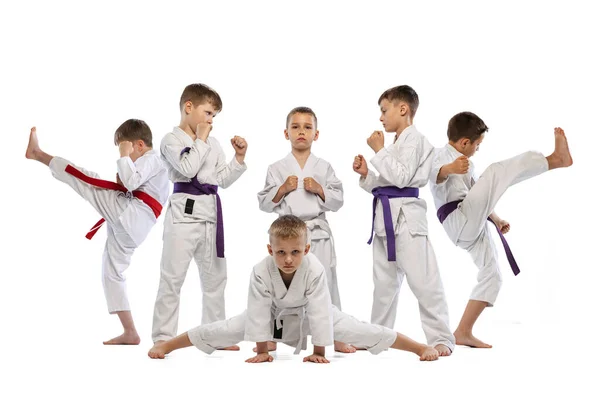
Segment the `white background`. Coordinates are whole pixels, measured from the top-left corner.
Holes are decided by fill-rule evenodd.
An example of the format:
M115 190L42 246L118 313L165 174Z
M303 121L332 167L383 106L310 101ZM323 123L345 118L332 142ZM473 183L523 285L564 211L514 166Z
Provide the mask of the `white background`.
M2 399L39 398L171 398L236 395L251 398L277 396L322 398L326 395L413 398L429 397L502 398L535 394L594 398L591 379L598 376L596 357L598 324L597 177L599 64L597 19L586 2L498 2L494 5L462 2L373 1L363 2L170 2L159 6L146 2L6 2L0 6L0 131L3 137L1 216L2 235L1 320ZM195 81L209 84L221 94L225 109L215 120L213 133L232 157L229 138L239 134L248 140L247 171L231 188L222 191L229 276L226 292L227 315L231 316L244 310L250 268L266 255L267 227L275 216L259 211L256 194L263 186L267 165L285 156L290 148L283 136L286 113L301 104L316 110L321 135L312 152L329 161L344 184L345 204L341 210L328 216L337 244L339 285L344 310L365 321L370 318L372 283L371 248L366 244L371 222L371 196L360 189L350 163L357 152L372 157L365 138L380 127L377 99L386 88L406 83L414 87L422 100L414 124L437 146L443 146L448 119L457 112L468 110L480 115L491 129L474 161L480 174L488 164L534 148L548 155L553 150L553 127L564 127L574 159L573 168L550 172L508 190L496 211L513 226L508 239L523 272L515 279L499 248L505 281L496 307L485 311L474 333L495 346L490 351L458 347L452 357L433 363L420 363L414 355L391 350L376 357L366 353L341 357L328 348L331 365L304 365L292 349L281 346L274 364L249 366L242 361L251 355L251 345L243 343L241 353L218 352L209 357L192 348L180 351L163 361L147 359L153 308L158 283L163 216L135 255L127 274L131 306L143 342L138 347L104 347L101 342L120 333L117 317L107 315L100 278L100 264L106 227L90 242L83 237L99 216L66 186L54 180L44 165L24 159L30 126L36 125L42 148L113 180L118 152L113 143L113 131L127 118L141 118L150 124L156 143L179 122L178 100L184 86ZM447 295L452 327L457 325L477 274L467 254L450 243L436 219L428 187L421 194L428 201L430 237L437 255ZM180 331L200 323L201 297L197 268L192 264L182 292ZM423 342L416 300L405 283L401 291L396 329Z

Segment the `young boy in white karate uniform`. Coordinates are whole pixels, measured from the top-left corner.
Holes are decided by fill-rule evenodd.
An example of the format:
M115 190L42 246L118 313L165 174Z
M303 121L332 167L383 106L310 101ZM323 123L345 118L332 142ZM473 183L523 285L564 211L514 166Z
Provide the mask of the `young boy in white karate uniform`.
M97 174L76 166L63 158L51 156L40 149L35 126L31 131L26 157L41 162L49 167L54 177L70 186L96 209L102 218L85 237L91 239L106 219L107 225L107 239L103 255L102 264L103 285L109 313L118 315L124 330L123 334L105 342L106 345L136 345L141 342L134 324L127 296L124 272L129 266L133 254L136 248L141 245L154 225L169 195L169 183L166 169L158 154L152 147L152 132L144 121L132 119L123 123L114 133L114 143L118 145L121 158L117 159L117 183L99 179Z
M455 345L455 341L449 326L448 308L434 250L429 240L426 213L427 208L425 200L419 198L419 189L427 184L433 158L433 147L412 123L419 104L418 94L409 86L403 85L386 90L380 97L378 103L381 110L380 120L386 132L395 132L394 142L385 148L383 131L375 131L366 141L376 154L370 161L379 174L369 170L365 158L361 155L355 156L353 168L360 176L359 185L374 195L373 208L373 230L369 243L373 242L373 271L374 289L371 322L393 328L395 321L398 297L401 284L405 275L412 291L418 299L422 324L428 344L435 346L442 356L449 356Z
M561 128L555 128L555 151L547 158L538 152L527 152L512 158L490 165L476 181L474 174L474 168L470 158L475 154L489 129L478 116L470 112L463 112L454 116L449 122L447 134L450 143L436 152L430 177L430 186L440 221L452 242L458 246L468 251L479 270L477 278L478 282L473 290L461 320L454 334L457 344L481 348L490 348L491 346L473 336L472 330L476 321L485 308L493 305L498 295L502 281L497 255L488 220L494 224L502 240L514 274L520 273L518 267L503 236L510 229L510 225L495 214L494 209L497 203L508 187L552 169L571 166L572 162L565 135Z
M204 84L191 84L185 88L180 99L181 120L179 125L164 137L160 145L162 159L166 162L170 180L174 183L174 193L170 196L164 224L163 247L160 282L155 305L152 338L154 342L168 340L177 334L180 293L190 262L193 258L199 269L202 291L202 324L225 319L224 292L227 278L226 261L224 254L224 236L222 211L218 188L227 188L237 180L247 168L244 160L248 143L237 135L230 140L236 156L228 163L217 139L209 135L212 129L213 119L222 108L222 101L217 92Z
M325 347L331 345L335 339L368 350L375 355L389 347L415 353L423 360L431 361L438 358L438 352L433 348L416 342L388 328L361 322L337 309L331 302L324 268L314 254L309 254L310 246L307 242L307 227L303 221L291 214L278 218L269 229L268 256L253 268L248 295L248 307L245 312L231 319L197 327L169 341L155 344L148 354L152 358L163 358L171 351L193 345L209 354L218 348L230 346L243 340L257 342L257 355L245 361L253 363L270 362L273 358L268 351L268 342L274 340L296 347L295 355L306 348L306 335L311 335L314 349L312 354L304 358L304 362L328 363L325 353Z
M309 240L312 252L325 267L326 276L332 302L341 311L341 304L337 281L335 248L332 231L326 218L326 211L337 211L343 206L343 191L342 182L337 178L333 169L328 162L312 154L312 145L319 137L317 126L317 118L313 110L307 107L297 107L290 111L286 119L285 138L290 141L292 149L290 154L268 167L265 186L258 194L259 208L266 212L275 212L280 215L294 215L306 222L309 232ZM354 348L343 343L335 342L335 350L342 352L355 352ZM274 350L273 343L269 350Z

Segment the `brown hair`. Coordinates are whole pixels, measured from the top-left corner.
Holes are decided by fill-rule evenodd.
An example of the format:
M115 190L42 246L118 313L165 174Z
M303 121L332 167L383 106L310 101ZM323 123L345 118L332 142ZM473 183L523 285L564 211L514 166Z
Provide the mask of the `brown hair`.
M411 116L414 118L419 105L419 99L417 94L415 90L411 87L407 85L401 85L389 89L384 92L379 98L378 103L379 105L385 99L391 102L403 101L407 103L409 107Z
M191 101L194 107L204 103L208 103L212 105L218 113L222 110L222 102L218 93L207 85L197 83L195 84L191 84L185 87L180 99L180 109L181 111L187 101Z
M143 120L135 119L129 119L119 126L116 131L114 135L114 142L116 146L123 141L128 141L143 140L147 147L152 147L152 133L149 127Z
M472 112L462 112L453 116L448 123L448 128L447 133L449 141L456 142L463 138L467 138L472 142L476 141L482 134L488 131L488 128L482 119Z
M303 236L306 237L307 231L306 223L296 216L290 215L283 215L276 219L271 225L269 229L269 233L270 241L272 238L285 239L295 239Z
M286 129L288 125L289 126L290 121L293 115L298 114L307 114L311 115L314 119L315 123L315 130L317 126L317 119L316 115L312 109L308 107L304 107L302 106L300 107L296 107L289 112L286 119Z

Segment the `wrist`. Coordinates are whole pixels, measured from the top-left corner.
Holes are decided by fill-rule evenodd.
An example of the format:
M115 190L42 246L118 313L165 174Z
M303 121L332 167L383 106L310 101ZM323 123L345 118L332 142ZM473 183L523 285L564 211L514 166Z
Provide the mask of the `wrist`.
M314 355L323 356L324 358L325 354L325 347L323 346L314 346L314 350L313 353Z
M268 346L267 342L257 342L256 345L257 345L256 347L257 355L264 354L268 355L269 354L268 350Z

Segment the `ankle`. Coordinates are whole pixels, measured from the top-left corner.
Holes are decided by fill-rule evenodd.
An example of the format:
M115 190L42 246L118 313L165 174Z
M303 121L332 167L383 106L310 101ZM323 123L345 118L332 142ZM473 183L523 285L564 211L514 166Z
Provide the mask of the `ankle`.
M423 344L419 344L415 352L414 350L414 354L420 355L424 353L428 348L430 346Z
M454 335L457 336L472 336L472 329L458 328L454 331Z

